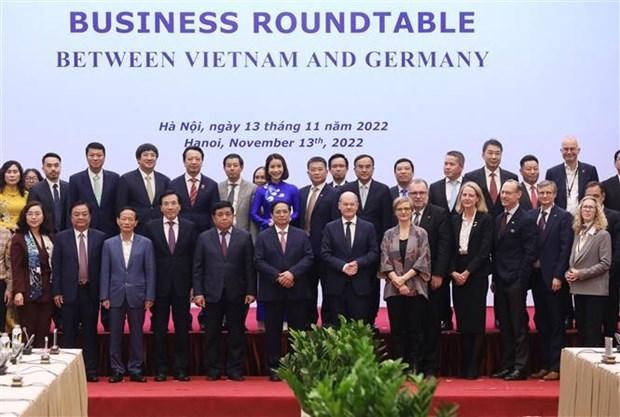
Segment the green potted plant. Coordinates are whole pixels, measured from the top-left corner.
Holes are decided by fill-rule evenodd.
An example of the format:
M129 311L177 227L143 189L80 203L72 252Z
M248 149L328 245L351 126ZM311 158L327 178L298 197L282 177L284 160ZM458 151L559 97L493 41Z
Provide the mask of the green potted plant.
M278 374L290 386L299 402L303 415L311 417L428 417L437 383L435 378L425 379L420 375L406 375L406 365L400 360L383 360L383 346L374 339L372 329L360 321L349 321L340 317L340 328L325 328L313 326L311 331L290 331L292 341L290 352L282 359ZM457 405L442 405L433 410L434 415L442 417L456 416Z

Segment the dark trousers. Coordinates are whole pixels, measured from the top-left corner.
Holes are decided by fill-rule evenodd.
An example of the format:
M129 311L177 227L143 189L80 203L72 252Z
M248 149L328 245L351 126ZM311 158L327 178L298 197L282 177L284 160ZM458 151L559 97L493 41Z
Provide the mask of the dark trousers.
M265 356L267 368L266 372L271 373L279 367L279 362L282 355L281 348L281 342L283 319L286 312L289 329L298 330L307 330L306 305L307 300L284 300L282 301L263 301L265 320Z
M386 298L386 302L391 331L393 350L393 356L396 358L402 358L412 372L418 372L422 359L424 350L424 343L423 324L428 318L426 314L427 308L427 300L421 295L411 297L398 295Z
M74 303L65 303L62 307L63 333L63 346L69 348L76 348L81 347L83 350L86 372L87 376L97 376L97 360L98 346L97 325L99 306L99 301L90 294L89 287L90 283L83 286L79 286L76 299ZM83 326L82 346L78 346L77 339L78 328L80 321Z
M585 295L575 295L575 317L577 328L577 332L578 346L583 347L603 347L603 337L602 330L604 309L607 296Z
M525 283L518 280L509 284L501 281L501 277L496 277L495 282L495 295L496 309L500 323L500 334L502 342L502 369L513 369L518 371L525 372L528 360L529 353L528 330L526 306L526 292Z
M226 361L226 374L230 376L233 375L243 375L243 368L246 354L245 331L245 319L246 305L242 302L233 302L225 301L224 295L221 302L213 303L208 303L209 312L206 319L205 346L205 368L207 376L218 376L222 374L222 362L220 359L220 344L222 328L221 324L225 316L228 331Z
M428 291L429 297L426 318L423 322L423 333L424 331L421 371L428 375L436 375L438 368L439 343L441 330L443 291L441 287L436 290L432 290L429 285Z
M52 317L54 308L54 304L50 301L50 302L39 303L35 302L25 301L24 305L18 308L18 312L21 326L26 327L29 336L34 334L35 336L33 347L38 348L43 348L45 343L45 337L49 336ZM51 348L51 340L47 345Z
M189 324L188 315L190 307L189 300L189 295L185 296L178 296L172 293L165 297L157 297L152 308L154 323L154 337L157 373L168 374L168 360L167 337L170 312L172 310L172 317L174 325L174 367L176 373L187 373L188 366L189 346Z
M340 314L349 320L362 320L371 326L374 322L370 321L369 309L371 309L373 294L365 295L357 295L354 290L352 283L350 281L345 284L343 292L337 295L330 295L327 297L330 311L329 316L338 326L339 321Z
M453 311L451 304L451 290L450 292L451 279L444 277L442 284L439 290L441 294L440 301L440 321L443 321L452 323Z
M460 376L469 379L475 379L479 377L483 353L484 341L484 333L461 333L461 365Z
M317 324L319 316L317 307L318 301L318 288L323 269L320 263L315 261L312 269L308 276L310 292L310 298L307 304L308 309L307 314L309 324ZM333 320L329 318L328 302L324 295L323 297L321 307L321 320L323 324L332 324Z
M6 289L6 281L4 280L0 280L0 298L1 296L0 303L0 333L7 331L5 330L6 322L6 316L7 310L6 305L4 302L4 296Z
M371 291L368 299L367 316L365 320L369 325L374 326L378 313L380 304L381 292L381 280L377 279L371 283ZM377 269L377 265L373 265L368 268Z
M130 308L125 300L124 304L119 307L111 307L109 316L110 320L110 363L112 371L116 373L124 374L126 369L122 359L122 352L121 348L125 319L127 318L129 325L130 336L129 359L127 369L130 374L138 374L142 372L143 354L143 327L145 315L145 311L144 307Z
M614 267L610 272L609 289L609 294L605 303L603 328L604 326L604 336L613 337L614 333L618 331L617 327L619 310L619 299L620 287L615 279L613 279L613 274L617 274Z
M533 287L532 292L535 305L535 312L534 321L539 334L539 343L540 369L559 372L561 351L565 344L565 330L564 323L565 313L563 309L564 303L564 296L560 291L554 292L548 288L541 276L540 269L535 269L533 273Z

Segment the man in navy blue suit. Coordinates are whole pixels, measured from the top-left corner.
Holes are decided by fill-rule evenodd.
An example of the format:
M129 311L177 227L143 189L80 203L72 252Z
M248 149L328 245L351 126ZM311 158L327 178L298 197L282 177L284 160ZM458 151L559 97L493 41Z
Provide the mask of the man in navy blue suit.
M564 275L568 267L573 238L572 223L572 216L563 209L554 204L557 192L557 188L554 182L546 180L538 184L538 198L539 208L530 210L529 214L536 222L539 232L539 243L537 249L537 260L534 264L532 275L532 290L535 306L535 314L534 318L539 335L540 369L531 376L536 379L555 380L559 379L560 354L565 342L564 316L562 290L566 290L567 285Z
M156 146L150 143L146 143L139 146L136 151L135 155L138 165L137 169L126 173L121 176L118 185L116 203L116 208L127 207L131 207L136 210L138 223L136 233L142 234L146 234L146 224L153 219L158 219L162 216L159 205L159 200L163 192L169 188L169 178L163 174L155 171L156 164L159 154Z
M349 166L349 162L345 155L340 153L332 154L328 160L329 172L332 178L332 182L328 183L334 188L337 189L348 182L346 178Z
M412 180L415 172L413 162L407 158L399 158L394 164L393 170L397 184L389 189L392 200L400 196L403 197L408 197L408 187ZM394 217L394 223L396 223L396 219Z
M181 211L180 216L191 221L195 224L198 234L212 227L211 212L213 205L220 200L219 195L218 186L216 182L210 178L201 174L204 157L204 152L200 147L194 146L188 146L183 153L183 161L186 172L182 175L174 179L170 183L170 188L177 192L181 199Z
M147 226L148 236L152 241L156 258L156 296L153 308L155 357L156 365L155 381L159 382L167 380L168 370L168 346L167 339L169 319L171 311L174 325L174 357L175 379L182 382L189 381L188 371L189 353L189 323L188 316L190 309L190 292L192 284L192 266L196 235L194 224L188 220L178 217L181 207L179 195L174 190L168 190L163 193L160 199L160 206L164 218L150 221Z
M97 371L97 321L99 309L99 296L101 253L105 236L103 232L90 228L91 210L89 205L82 201L76 201L72 206L70 211L72 228L64 230L56 234L54 238L54 248L52 258L52 267L54 279L52 281L52 293L56 306L62 310L63 332L63 346L69 348L79 347L77 343L78 324L83 323L83 348L87 380L91 382L98 382Z
M69 200L71 205L77 201L84 201L91 207L91 227L104 232L108 238L118 233L116 222L116 198L119 175L114 172L103 169L106 155L106 150L103 144L96 142L92 142L87 145L85 150L88 167L86 170L73 174L69 180Z
M301 208L298 219L300 226L308 233L312 246L314 257L313 269L309 275L309 282L311 297L308 306L308 319L310 323L316 323L318 319L317 307L318 293L318 285L324 274L323 266L320 258L320 254L323 232L326 224L338 216L337 207L338 192L326 182L327 174L327 163L324 158L316 156L309 159L307 163L307 171L311 184L300 189ZM321 308L321 319L324 324L334 323L334 318L330 318L328 312L328 305L324 296Z
M134 233L138 222L136 210L130 207L121 208L117 218L120 234L106 240L103 246L101 264L100 289L100 299L103 307L110 310L110 365L112 373L108 381L112 383L121 382L127 369L133 382L147 382L141 370L144 354L143 347L143 329L145 310L153 305L155 298L156 275L155 266L155 257L152 243L147 237ZM129 360L127 367L122 363L121 344L126 317L129 324L130 337Z
M505 182L501 189L500 198L505 212L497 216L495 233L493 259L493 289L495 293L496 312L500 323L500 331L502 343L502 361L501 370L492 376L509 380L523 380L527 378L526 369L529 353L528 330L526 307L526 294L530 276L534 262L537 256L537 231L535 222L519 205L519 200L521 196L521 189L517 181L512 179Z
M28 201L40 201L48 213L50 213L55 232L63 230L69 226L68 218L69 198L69 185L66 181L60 180L61 168L61 158L57 153L49 152L42 157L42 170L45 176L44 180L36 184L29 192Z
M339 198L338 206L342 217L327 224L324 231L321 252L321 257L325 267L324 288L330 310L329 316L335 319L340 315L352 320L363 320L372 325L369 312L372 307L372 300L375 281L378 281L376 274L376 269L379 258L379 247L376 238L374 225L357 215L359 208L359 203L356 195L351 192L343 192Z
M599 179L596 167L578 160L580 148L576 137L568 136L563 139L560 149L564 162L547 170L545 179L555 181L558 190L555 204L573 214L579 202L584 196L587 183L591 181L598 181Z
M265 351L267 370L271 381L280 381L274 370L278 368L281 355L281 340L283 320L286 313L289 328L297 330L304 330L308 328L306 304L310 297L310 293L307 276L312 267L313 255L310 240L304 231L291 225L291 207L285 202L278 202L272 205L271 210L273 225L258 234L255 247L256 269L259 274L258 300L264 303L265 313Z

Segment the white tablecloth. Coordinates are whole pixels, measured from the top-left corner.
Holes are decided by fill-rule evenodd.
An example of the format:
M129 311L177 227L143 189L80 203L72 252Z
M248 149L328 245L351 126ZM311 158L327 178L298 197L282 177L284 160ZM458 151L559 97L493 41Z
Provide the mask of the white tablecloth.
M603 348L566 348L562 350L561 363L560 395L558 412L558 416L620 416L620 363L609 365L601 363ZM620 354L616 353L616 361L620 361Z
M63 349L59 355L50 355L50 364L44 365L40 363L40 352L35 349L32 355L23 356L20 365L10 365L6 375L0 376L0 417L9 416L88 416L88 406L87 385L83 357L80 349ZM13 375L18 372L23 376L23 387L18 388L10 387Z

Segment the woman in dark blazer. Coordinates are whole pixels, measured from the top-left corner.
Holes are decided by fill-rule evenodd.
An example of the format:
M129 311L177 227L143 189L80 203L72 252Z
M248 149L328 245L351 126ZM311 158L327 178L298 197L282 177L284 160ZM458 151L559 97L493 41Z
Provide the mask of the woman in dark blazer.
M423 349L423 330L422 325L425 321L428 301L428 283L430 279L430 250L427 233L423 228L414 225L412 221L412 213L413 207L411 201L405 197L399 197L394 200L393 209L399 224L385 232L381 245L381 260L379 278L385 278L384 299L386 300L393 344L393 356L402 358L409 366L409 372L416 373Z
M27 203L21 212L17 223L18 229L11 241L11 263L13 283L14 302L18 309L21 327L26 327L29 333L35 335L34 347L44 347L44 339L49 333L53 310L53 302L51 292L51 261L53 248L50 219L41 203L33 200Z
M570 287L570 293L575 296L575 316L576 320L578 345L585 347L596 347L603 346L603 338L602 331L604 308L609 289L609 272L612 256L611 239L607 230L607 220L602 207L595 198L586 196L581 201L574 217L573 228L575 235L569 262L569 270L565 273L565 277Z
M477 379L479 375L482 356L486 317L486 297L488 286L488 276L490 272L490 255L493 237L493 220L488 211L482 191L475 182L467 182L461 187L455 207L456 212L452 217L453 234L455 241L450 273L453 283L453 299L457 323L457 329L461 336L461 367L460 376L467 379Z

